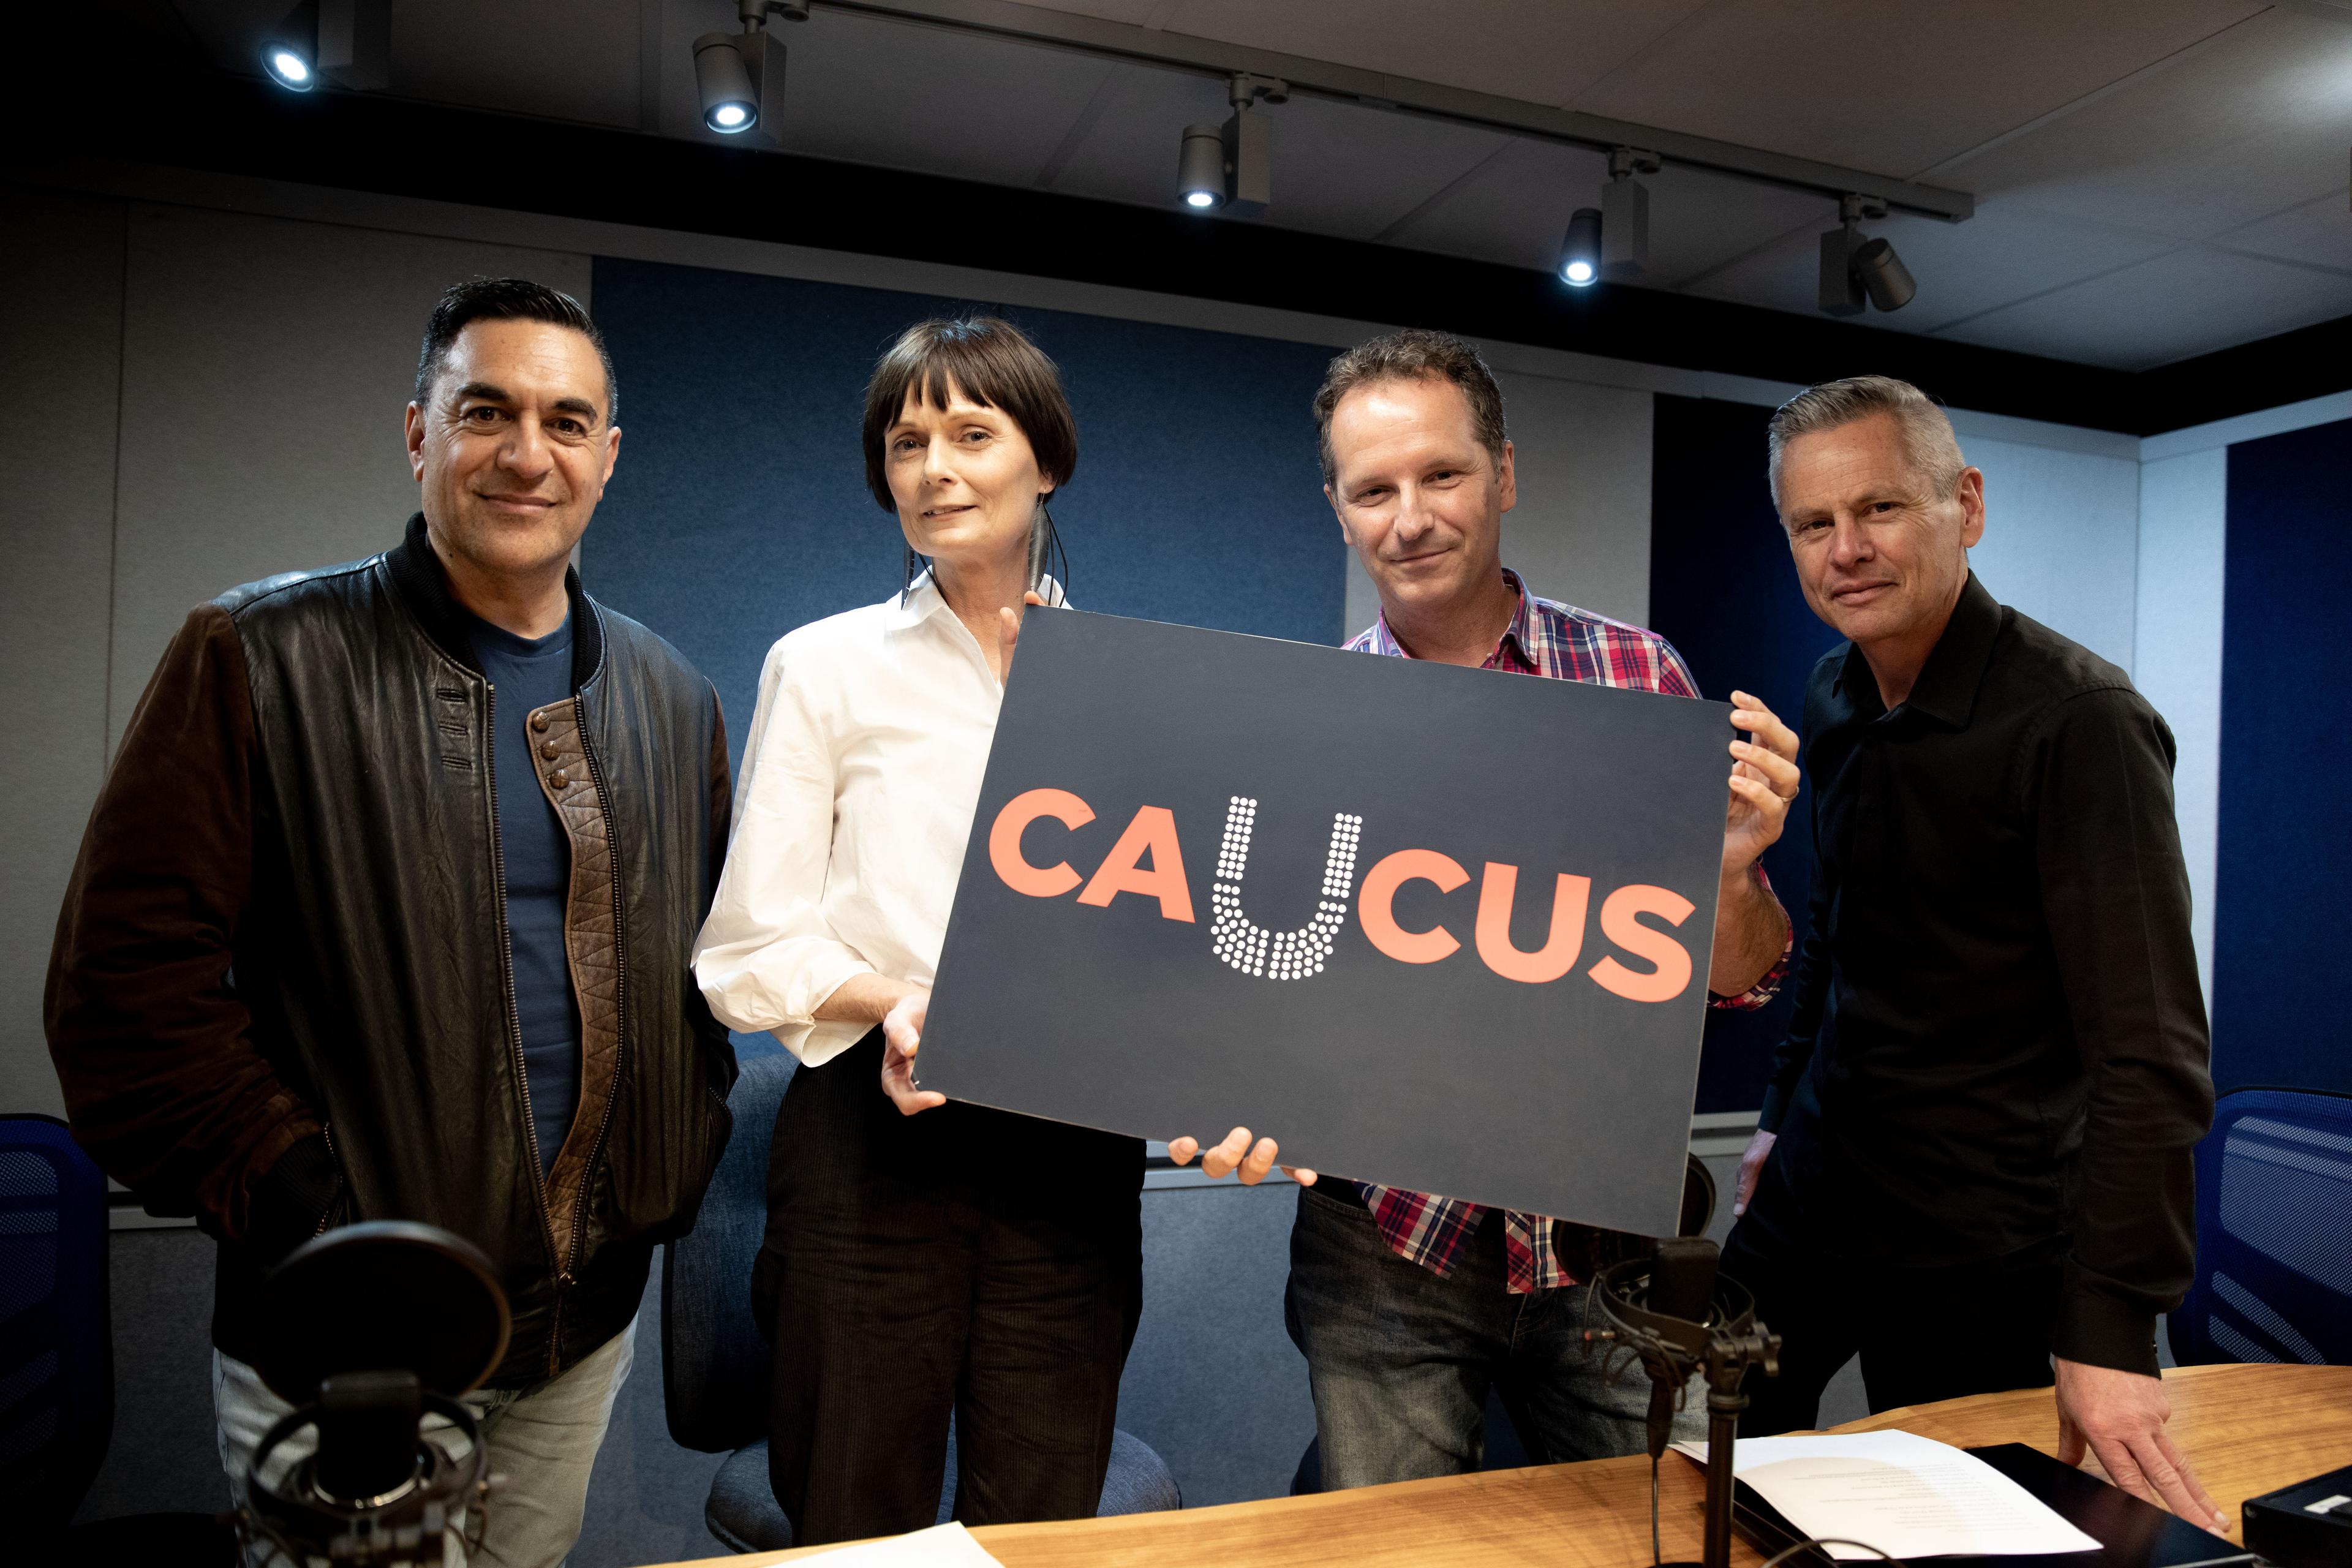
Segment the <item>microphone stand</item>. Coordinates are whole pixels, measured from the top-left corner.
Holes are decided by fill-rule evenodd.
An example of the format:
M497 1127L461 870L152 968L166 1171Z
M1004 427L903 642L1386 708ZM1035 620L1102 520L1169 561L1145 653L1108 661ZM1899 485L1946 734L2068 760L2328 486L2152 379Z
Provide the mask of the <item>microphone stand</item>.
M1604 1270L1593 1294L1610 1328L1585 1331L1586 1342L1614 1343L1633 1351L1653 1381L1648 1446L1654 1469L1666 1446L1675 1396L1696 1372L1706 1379L1709 1424L1703 1563L1664 1564L1660 1568L1729 1568L1733 1495L1732 1466L1738 1416L1750 1404L1741 1386L1749 1366L1761 1365L1767 1375L1777 1376L1780 1339L1755 1320L1753 1297L1738 1282L1717 1277L1704 1322L1653 1311L1647 1305L1654 1260L1633 1258Z

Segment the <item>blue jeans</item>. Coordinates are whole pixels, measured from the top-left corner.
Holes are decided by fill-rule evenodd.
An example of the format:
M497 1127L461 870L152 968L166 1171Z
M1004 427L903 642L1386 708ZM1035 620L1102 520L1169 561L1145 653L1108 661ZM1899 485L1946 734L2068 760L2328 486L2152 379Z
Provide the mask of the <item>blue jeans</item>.
M1582 1283L1514 1296L1507 1289L1500 1215L1490 1212L1445 1278L1395 1256L1361 1202L1303 1187L1293 1233L1285 1317L1292 1338L1308 1362L1326 1491L1474 1471L1483 1460L1487 1394L1498 1393L1532 1458L1549 1464L1643 1452L1650 1381L1638 1364L1582 1342L1588 1290ZM1705 1438L1704 1386L1694 1380L1675 1421L1675 1438Z

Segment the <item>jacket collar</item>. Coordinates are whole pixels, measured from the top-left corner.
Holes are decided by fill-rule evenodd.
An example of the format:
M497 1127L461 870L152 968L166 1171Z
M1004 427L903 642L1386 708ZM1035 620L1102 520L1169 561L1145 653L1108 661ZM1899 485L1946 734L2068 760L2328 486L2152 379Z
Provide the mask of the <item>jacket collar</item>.
M427 537L425 520L421 511L411 516L403 542L385 553L384 561L395 591L440 652L478 675L481 671L472 646L467 614L448 593L445 571ZM576 570L567 567L565 584L571 603L572 635L572 683L575 690L588 688L602 668L604 642L599 607L584 593Z
M1955 729L1966 727L2002 621L2002 607L1970 573L1946 626L1903 707L1916 710ZM1864 695L1874 707L1879 701L1875 680L1859 647L1850 643L1837 685L1851 700Z

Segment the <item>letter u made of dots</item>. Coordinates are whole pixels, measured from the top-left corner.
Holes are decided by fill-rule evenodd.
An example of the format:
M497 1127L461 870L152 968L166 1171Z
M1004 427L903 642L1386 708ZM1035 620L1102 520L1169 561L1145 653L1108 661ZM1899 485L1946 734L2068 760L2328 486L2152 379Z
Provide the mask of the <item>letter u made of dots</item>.
M1285 980L1301 980L1321 973L1347 918L1363 818L1341 812L1334 816L1317 911L1307 926L1288 931L1274 932L1253 923L1243 910L1241 894L1258 801L1254 797L1230 796L1213 891L1213 950L1223 962L1244 974Z

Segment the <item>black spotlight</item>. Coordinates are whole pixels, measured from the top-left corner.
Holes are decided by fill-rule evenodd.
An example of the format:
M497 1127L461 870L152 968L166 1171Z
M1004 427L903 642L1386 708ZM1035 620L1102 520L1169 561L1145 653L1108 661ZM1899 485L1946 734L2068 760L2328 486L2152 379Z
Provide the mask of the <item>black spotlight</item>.
M1590 287L1599 278L1601 262L1602 215L1598 208L1580 208L1573 214L1566 233L1555 269L1561 281L1575 288Z
M1866 240L1852 253L1851 263L1872 303L1880 311L1893 311L1908 303L1916 295L1916 283L1888 241L1882 237Z
M1855 316L1873 305L1882 311L1899 310L1916 295L1916 283L1885 238L1864 238L1857 226L1862 218L1883 219L1888 212L1885 201L1850 194L1840 200L1841 227L1821 235L1818 309L1833 316Z
M293 91L307 92L313 89L319 78L319 7L316 0L300 0L261 41L259 55L264 70L276 83Z

